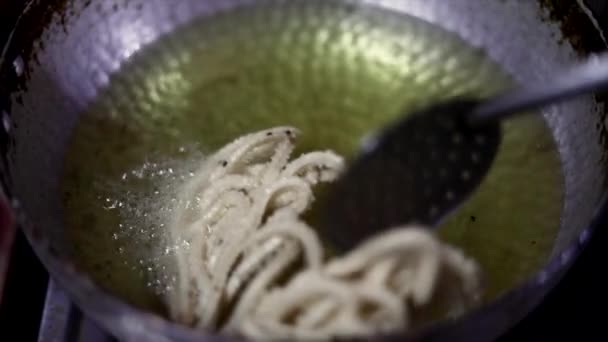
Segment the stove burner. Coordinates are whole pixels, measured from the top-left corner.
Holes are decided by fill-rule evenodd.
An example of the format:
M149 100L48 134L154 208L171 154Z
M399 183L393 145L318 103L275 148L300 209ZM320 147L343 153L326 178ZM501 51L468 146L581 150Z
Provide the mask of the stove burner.
M104 332L82 314L78 307L74 306L65 293L51 280L49 282L44 305L44 309L38 337L38 342L66 342L70 341L97 342L114 342L116 340Z

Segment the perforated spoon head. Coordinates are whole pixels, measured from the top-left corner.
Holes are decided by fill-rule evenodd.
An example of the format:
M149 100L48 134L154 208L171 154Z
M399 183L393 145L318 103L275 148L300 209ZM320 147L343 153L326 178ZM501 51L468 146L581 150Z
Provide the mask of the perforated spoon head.
M435 226L448 214L460 205L480 185L495 159L501 139L500 121L525 110L539 107L595 91L608 90L608 54L592 57L549 81L513 90L487 100L457 99L438 104L407 116L368 141L362 153L336 185L335 190L329 196L321 225L328 237L340 248L349 249L380 230L410 223Z
M460 205L482 182L494 161L501 139L500 123L496 121L472 125L467 120L468 115L480 103L476 100L458 99L442 103L411 114L367 140L362 152L352 163L347 171L334 185L325 205L322 226L325 234L338 249L347 250L354 247L362 241L384 229L411 223L434 226Z

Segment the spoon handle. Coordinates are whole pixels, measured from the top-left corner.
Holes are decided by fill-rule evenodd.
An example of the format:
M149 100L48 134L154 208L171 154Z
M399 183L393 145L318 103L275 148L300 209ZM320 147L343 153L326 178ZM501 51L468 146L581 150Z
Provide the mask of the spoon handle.
M561 74L557 77L544 83L515 89L491 99L482 101L473 111L469 119L471 123L476 124L492 121L496 121L520 113L522 111L535 108L560 101L590 92L608 89L608 54L593 57L585 62L574 67L567 72Z

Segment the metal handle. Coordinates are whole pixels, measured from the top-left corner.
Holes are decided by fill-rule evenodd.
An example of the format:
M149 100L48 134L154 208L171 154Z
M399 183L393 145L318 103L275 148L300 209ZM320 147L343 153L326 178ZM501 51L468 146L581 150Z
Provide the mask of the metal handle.
M600 56L596 56L553 79L545 83L532 86L515 89L491 99L481 102L471 114L469 120L475 124L502 119L520 113L525 110L535 108L567 99L590 92L608 89L608 53Z
M6 279L12 250L14 244L16 233L15 215L3 191L0 188L0 304L2 301L3 290L6 283Z

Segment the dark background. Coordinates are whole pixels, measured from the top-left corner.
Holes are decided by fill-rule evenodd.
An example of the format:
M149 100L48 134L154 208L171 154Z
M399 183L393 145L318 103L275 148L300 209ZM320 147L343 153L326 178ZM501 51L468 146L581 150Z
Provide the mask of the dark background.
M608 219L607 224L597 229L590 243L560 284L552 291L541 305L510 332L501 338L499 342L524 341L568 341L572 340L589 341L608 341L608 315L604 312L608 305L608 280L603 273L608 267ZM36 341L41 317L48 277L44 269L33 254L22 234L18 233L8 274L8 279L0 309L0 340L4 341L6 336L16 336L10 340L27 342ZM0 47L6 37L19 7L22 6L23 0L0 0ZM588 4L597 11L600 25L608 33L608 0L586 0Z

